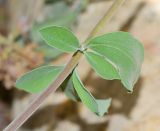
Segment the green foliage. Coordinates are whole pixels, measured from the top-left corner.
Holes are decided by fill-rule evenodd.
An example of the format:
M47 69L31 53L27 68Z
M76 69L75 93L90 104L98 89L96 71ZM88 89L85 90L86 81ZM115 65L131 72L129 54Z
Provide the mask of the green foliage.
M19 79L16 82L16 87L20 89L24 90L31 93L37 93L44 90L46 88L55 80L58 75L63 69L63 67L57 66L44 66L40 67L29 72L24 75Z
M80 79L76 71L74 71L72 78L74 86L75 89L78 95L83 103L84 104L93 112L100 116L103 116L105 112L107 112L110 105L111 100L109 99L103 100L95 99L89 91L85 88Z
M53 26L49 26L51 27L46 27L40 30L40 32L43 38L46 42L47 44L56 48L65 52L74 52L78 50L80 46L79 43L78 39L76 38L72 32L65 28L61 27Z
M134 38L128 33L124 32L113 32L115 33L111 33L96 37L89 41L88 48L92 50L90 51L86 51L85 55L88 61L96 72L103 78L106 79L120 79L125 87L128 89L126 90L132 91L133 87L137 80L139 76L142 63L144 55L143 48L140 42Z
M94 52L91 52L87 51L86 53L85 51L85 56L92 67L96 72L98 74L102 77L109 80L118 79L120 78L115 66L114 65L114 64L102 56Z
M87 46L83 47L86 49L83 52L91 67L95 70L98 75L105 79L111 80L115 79L119 79L128 91L132 91L133 87L137 80L139 76L142 63L144 55L143 47L140 42L128 33L124 32L113 32L115 33L110 33L100 36L93 38L89 40ZM93 112L100 116L104 115L104 113L108 110L110 103L110 99L105 100L101 100L95 99L89 91L85 88L80 79L76 71L74 71L64 82L61 86L63 90L69 98L75 101L81 101L85 105ZM30 72L23 76L17 81L16 86L19 88L29 92L35 93L43 90L49 86L56 78L59 73L63 70L63 67L45 66L46 67L41 67ZM74 34L67 29L62 27L50 26L51 27L46 27L40 30L41 35L48 45L49 45L65 52L78 52L81 48L77 38L74 35Z

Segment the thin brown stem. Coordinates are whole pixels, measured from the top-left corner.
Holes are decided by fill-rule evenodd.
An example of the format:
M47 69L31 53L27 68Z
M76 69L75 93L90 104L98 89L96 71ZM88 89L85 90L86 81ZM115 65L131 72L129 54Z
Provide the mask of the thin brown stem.
M115 1L108 10L102 18L97 24L98 25L94 27L94 28L88 37L87 40L96 35L101 31L110 19L113 15L115 13L125 0L115 0Z
M23 113L10 123L8 127L3 130L4 131L15 131L31 116L40 106L47 97L52 93L56 91L56 90L63 82L73 70L75 68L83 54L79 51L77 51L72 57L71 59L65 67L64 69L54 82L44 91L36 98L33 101L29 106ZM88 39L92 37L98 33L101 28L103 28L104 25L109 19L112 15L118 8L122 3L125 0L116 0L112 5L110 9L109 9L105 15L96 26L91 33L88 38Z

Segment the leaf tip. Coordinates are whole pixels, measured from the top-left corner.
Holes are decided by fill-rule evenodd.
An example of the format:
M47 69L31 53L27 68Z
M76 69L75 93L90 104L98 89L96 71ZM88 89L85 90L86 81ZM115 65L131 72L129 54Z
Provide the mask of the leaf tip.
M101 117L105 115L107 112L108 114L108 110L111 104L111 98L103 100L100 99L95 101L99 102L98 103L98 105L99 109L97 110L100 110L96 113L97 115Z

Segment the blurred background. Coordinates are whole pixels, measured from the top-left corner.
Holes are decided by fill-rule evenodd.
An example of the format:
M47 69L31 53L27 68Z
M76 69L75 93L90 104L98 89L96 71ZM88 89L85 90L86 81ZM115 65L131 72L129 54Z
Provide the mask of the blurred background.
M109 110L109 113L103 117L98 117L87 109L85 106L80 103L76 103L68 99L63 92L59 90L51 95L47 99L39 109L18 131L101 131L160 131L160 48L160 0L127 0L106 26L100 34L118 30L130 32L143 43L145 50L145 59L143 64L140 78L136 85L132 94L130 94L124 89L119 81L106 81L97 76L84 59L81 60L78 69L83 82L89 90L93 93L96 98L113 98L112 104ZM26 72L31 70L41 65L50 64L58 65L66 62L70 59L71 55L65 54L53 48L49 48L40 37L38 31L40 28L46 25L60 25L72 29L80 40L83 42L90 32L112 3L115 0L0 0L0 131L6 126L19 114L26 108L37 94L30 94L16 89L14 85L17 78Z

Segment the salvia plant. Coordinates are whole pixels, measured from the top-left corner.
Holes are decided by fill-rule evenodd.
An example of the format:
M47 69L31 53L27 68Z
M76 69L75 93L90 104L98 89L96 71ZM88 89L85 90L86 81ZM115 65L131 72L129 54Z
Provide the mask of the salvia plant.
M103 116L107 112L109 107L111 103L111 99L96 99L84 85L81 80L76 69L79 60L83 55L90 65L93 70L102 78L107 80L111 80L115 79L120 80L123 85L127 90L132 93L134 85L137 81L140 74L141 67L144 57L144 50L142 44L135 38L129 33L125 32L114 32L105 34L98 36L93 35L99 30L99 27L104 25L104 21L107 21L111 15L118 7L124 0L117 0L98 24L92 32L89 38L84 43L80 44L77 38L71 31L66 28L58 26L51 26L45 27L40 30L41 35L46 44L57 49L67 53L73 53L72 59L68 63L67 65L61 66L56 66L48 65L40 67L31 71L27 73L17 80L16 87L31 93L37 93L42 92L38 98L34 101L28 109L24 111L21 116L14 121L9 126L5 131L12 131L16 129L22 125L29 117L39 107L42 102L51 92L55 91L58 87L62 88L62 89L69 98L75 101L80 101L88 108L93 112L99 116Z
M137 80L139 76L142 63L143 59L143 47L141 43L130 34L126 32L115 32L106 34L89 39L85 45L81 46L76 36L72 32L67 29L63 27L54 26L50 26L41 29L40 32L45 42L52 47L56 48L64 52L71 53L75 53L78 51L82 52L88 62L93 69L98 75L104 79L111 80L116 79L120 80L126 89L131 92L133 91L133 87ZM75 68L69 78L65 80L65 84L61 86L64 91L69 98L76 101L80 101L93 112L102 117L106 111L107 112L111 102L111 99L98 99L94 98L92 94L85 87L80 79L78 73ZM18 79L16 83L16 87L24 90L31 93L38 93L42 91L50 85L63 70L65 66L53 66L47 65L49 66L43 66L33 70L33 71L27 73L19 79Z

